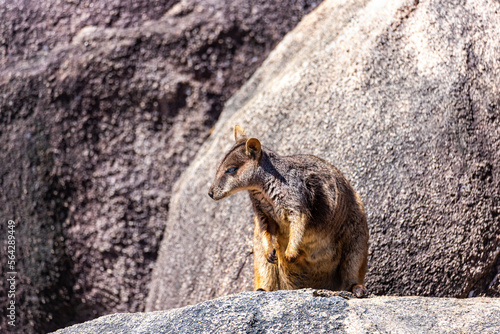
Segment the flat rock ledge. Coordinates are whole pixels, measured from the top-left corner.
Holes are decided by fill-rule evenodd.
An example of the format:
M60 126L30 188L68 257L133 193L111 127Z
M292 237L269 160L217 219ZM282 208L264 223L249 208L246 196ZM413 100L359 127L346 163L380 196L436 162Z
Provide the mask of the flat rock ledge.
M379 296L362 299L347 299L339 296L325 297L324 290L303 289L294 291L260 292L245 292L200 303L196 305L171 310L140 313L119 313L105 316L56 331L57 334L78 333L310 333L334 332L341 333L500 333L500 298L478 298L462 299L448 298Z

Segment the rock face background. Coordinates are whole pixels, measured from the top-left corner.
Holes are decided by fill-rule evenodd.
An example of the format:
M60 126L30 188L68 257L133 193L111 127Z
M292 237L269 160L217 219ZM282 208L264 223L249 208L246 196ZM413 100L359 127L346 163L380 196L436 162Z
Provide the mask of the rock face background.
M485 298L459 299L414 297L380 297L346 300L340 297L317 297L318 290L305 289L292 291L260 292L246 292L205 302L192 306L173 310L133 314L114 314L57 331L58 334L87 333L197 333L350 333L477 333L497 333L500 329L500 300Z
M323 157L341 169L359 192L365 203L371 236L367 285L372 293L429 296L500 296L499 262L500 244L500 120L500 3L496 1L328 1L324 2L288 34L245 86L228 102L212 135L201 148L198 155L176 185L159 257L156 263L146 309L155 310L176 307L252 288L252 210L246 193L239 193L218 203L206 196L218 163L232 143L232 126L241 124L249 135L259 137L262 143L284 154L310 153Z
M303 15L313 9L319 1L142 1L46 1L40 2L15 0L0 4L0 167L0 197L1 235L5 236L8 219L17 221L17 329L21 332L43 332L112 312L143 311L151 272L165 225L173 183L192 159L217 119L224 103L247 79L286 32L293 28ZM0 306L4 311L7 300L3 292L0 296ZM1 316L0 331L5 331L7 318ZM6 281L1 279L0 290L6 292ZM7 248L2 236L1 258ZM4 277L5 268L2 263L0 274Z

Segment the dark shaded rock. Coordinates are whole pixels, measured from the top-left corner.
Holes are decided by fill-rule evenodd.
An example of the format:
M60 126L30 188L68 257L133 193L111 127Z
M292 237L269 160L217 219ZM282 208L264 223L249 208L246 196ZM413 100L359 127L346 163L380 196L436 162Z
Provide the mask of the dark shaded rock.
M146 309L154 310L177 307L252 288L252 246L253 216L248 196L243 192L218 202L211 201L207 193L218 163L232 143L232 126L241 124L249 135L258 137L263 144L282 154L314 154L331 162L344 172L364 201L371 235L367 287L374 294L385 294L435 296L499 296L498 261L500 250L500 121L498 116L500 111L500 3L496 1L470 1L466 3L451 1L332 1L324 2L285 37L251 79L228 101L212 135L202 147L198 156L177 183L159 256L156 263Z
M122 28L137 27L145 21L159 19L175 4L181 2L177 0L150 1L146 0L113 0L102 2L89 0L56 2L52 1L37 2L33 1L12 0L3 4L0 8L0 15L2 19L0 23L0 58L6 58L16 63L21 59L31 59L51 51L59 44L68 44L81 29L86 26L93 26Z
M0 211L3 220L14 219L17 223L18 288L17 293L17 330L28 332L43 332L108 313L143 310L152 268L162 235L170 198L172 184L191 161L215 122L226 100L253 72L282 36L296 24L304 14L316 6L312 1L286 1L269 3L265 1L118 1L42 2L8 1L0 5L0 140L2 147L0 154ZM0 304L3 308L8 299L1 293ZM6 317L1 317L1 331L6 329ZM0 289L5 292L6 282L1 280ZM2 236L2 255L6 241ZM1 234L6 234L2 223Z
M500 300L496 298L484 298L462 299L419 297L378 297L346 300L340 297L315 297L312 290L300 290L296 291L258 292L246 292L201 303L196 305L173 310L130 314L115 314L102 317L85 323L62 329L55 332L60 334L85 333L238 333L411 333L495 333L500 330Z

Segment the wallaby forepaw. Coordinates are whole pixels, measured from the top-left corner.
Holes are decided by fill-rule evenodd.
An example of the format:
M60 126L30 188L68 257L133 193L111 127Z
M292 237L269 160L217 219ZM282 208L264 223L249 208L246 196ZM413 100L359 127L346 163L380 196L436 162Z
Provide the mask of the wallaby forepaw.
M267 261L272 264L276 264L278 259L277 260L276 250L274 249L271 250L266 257Z
M352 291L354 295L358 298L362 298L367 296L368 295L368 291L365 286L358 284L354 286L353 285Z
M292 263L296 262L297 259L299 254L297 253L299 252L289 252L288 249L285 253L285 258L288 262Z

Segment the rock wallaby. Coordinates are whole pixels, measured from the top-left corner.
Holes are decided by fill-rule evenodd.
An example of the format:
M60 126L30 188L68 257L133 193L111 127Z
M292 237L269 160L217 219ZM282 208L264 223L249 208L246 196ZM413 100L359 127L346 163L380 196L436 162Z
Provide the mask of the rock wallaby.
M255 289L269 291L284 289L310 288L351 291L357 297L367 296L367 290L364 285L364 279L367 268L368 240L369 234L363 205L359 196L337 168L316 156L305 155L282 156L262 146L257 138L248 138L242 128L236 124L234 132L236 143L227 153L218 167L215 180L209 191L209 196L215 200L219 200L242 190L248 190L255 214L255 225L253 241L254 259Z

